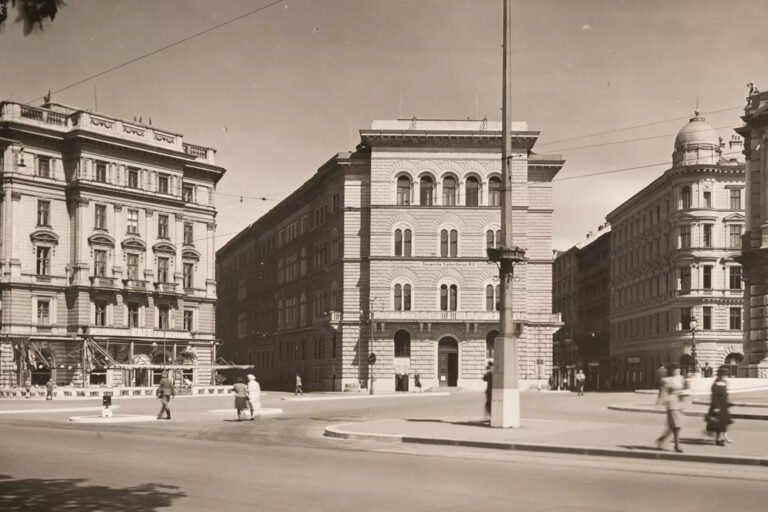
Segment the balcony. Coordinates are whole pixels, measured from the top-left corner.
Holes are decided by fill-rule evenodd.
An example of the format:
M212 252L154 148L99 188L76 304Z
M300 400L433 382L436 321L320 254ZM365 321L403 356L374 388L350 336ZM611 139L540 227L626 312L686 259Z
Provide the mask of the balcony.
M684 289L682 290L676 290L675 295L682 297L724 297L739 298L743 297L743 290L739 289Z
M372 321L405 322L429 322L492 323L496 323L500 321L499 311L395 311L373 310L372 315ZM514 313L514 320L522 322L549 323L560 323L560 315L549 313Z
M112 289L116 288L116 279L114 278L102 276L90 276L91 285L94 287L103 288L107 288Z
M147 287L147 281L142 280L130 279L123 280L125 290L126 289L129 290L142 291L146 291Z
M165 294L169 294L173 295L177 294L177 284L168 282L155 282L155 291L159 293Z

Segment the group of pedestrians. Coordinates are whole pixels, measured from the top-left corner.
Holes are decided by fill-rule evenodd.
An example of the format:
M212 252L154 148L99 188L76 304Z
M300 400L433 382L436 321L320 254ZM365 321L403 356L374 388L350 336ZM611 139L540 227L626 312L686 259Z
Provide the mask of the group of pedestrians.
M669 370L663 365L656 371L659 384L659 393L657 399L657 404L666 406L666 428L664 432L655 442L658 449L662 449L663 444L670 435L674 438L674 451L681 453L684 452L680 446L680 437L685 399L689 392L686 381L681 374L679 366L673 363L669 365ZM728 368L720 367L717 371L717 377L712 385L709 409L705 417L705 432L709 435L715 435L715 445L724 446L726 442L733 442L727 435L728 426L733 423L729 410L731 406L728 396L727 385Z
M235 393L235 408L237 412L238 421L242 421L241 413L247 409L250 409L250 420L254 420L256 412L261 408L260 396L261 388L254 375L250 374L247 377L247 384L243 382L243 378L237 377L235 385L229 390ZM156 393L157 397L161 402L161 408L157 416L157 419L171 420L170 400L175 396L174 385L167 371L163 371Z

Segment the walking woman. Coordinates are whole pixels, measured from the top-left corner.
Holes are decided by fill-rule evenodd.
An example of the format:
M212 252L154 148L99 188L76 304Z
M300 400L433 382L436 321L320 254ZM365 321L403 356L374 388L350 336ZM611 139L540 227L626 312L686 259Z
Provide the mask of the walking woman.
M680 447L679 442L679 436L683 414L683 410L685 390L685 382L681 375L679 366L671 363L670 368L672 375L662 379L662 385L663 391L662 395L664 403L666 407L667 425L666 431L656 441L657 449L662 449L662 444L671 433L674 438L674 450L680 453L683 451Z
M729 410L730 406L727 388L728 367L722 366L717 370L717 377L711 388L711 397L709 410L705 418L707 424L706 428L707 432L715 432L715 444L724 447L726 440L732 442L726 435L727 428L732 422Z

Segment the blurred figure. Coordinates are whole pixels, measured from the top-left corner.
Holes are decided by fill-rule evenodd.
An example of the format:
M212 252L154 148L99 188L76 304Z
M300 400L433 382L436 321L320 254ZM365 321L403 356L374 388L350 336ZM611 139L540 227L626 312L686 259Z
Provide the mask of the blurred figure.
M51 377L46 384L46 400L53 400L53 392L55 385L55 384L52 378Z
M162 377L158 384L158 388L156 393L158 398L161 400L161 408L156 419L164 419L171 420L171 412L169 407L169 403L171 399L175 394L173 383L169 378L167 370L162 372ZM164 412L168 416L163 417Z
M422 392L422 384L420 379L420 375L417 371L414 376L414 385L418 393Z
M732 422L729 410L731 406L728 395L727 384L728 368L723 366L718 368L716 380L712 383L710 404L708 412L705 418L707 432L714 432L715 436L715 444L719 446L724 446L726 441L734 442L728 438L726 433L728 427Z
M303 395L302 382L302 380L299 374L296 374L295 385L295 395L299 395L299 394Z
M668 376L668 372L666 368L662 362L656 371L657 387L658 385L659 392L657 396L657 405L663 405L664 401L663 396L663 380Z
M485 398L485 410L486 416L489 420L491 416L492 387L493 383L493 362L487 362L486 372L483 379L486 383Z
M583 396L584 392L585 381L586 379L585 375L581 369L579 369L575 377L576 384L578 396Z
M248 373L247 378L248 406L250 410L251 420L255 420L254 411L261 408L260 395L260 386L256 379L254 375Z
M671 433L674 438L674 450L679 453L683 451L679 445L679 436L683 415L683 410L685 390L685 381L681 375L679 366L673 363L670 367L672 375L664 378L662 382L662 393L664 404L666 408L667 430L656 441L657 448L662 450L662 444Z
M235 393L235 408L237 412L238 421L242 421L241 416L241 412L248 408L248 388L243 382L242 377L236 377L234 386L229 390Z

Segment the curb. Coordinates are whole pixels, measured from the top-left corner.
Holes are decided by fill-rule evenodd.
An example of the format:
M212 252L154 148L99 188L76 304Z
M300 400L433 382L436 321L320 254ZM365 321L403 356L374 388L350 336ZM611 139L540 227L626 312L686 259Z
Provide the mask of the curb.
M337 396L320 396L314 397L310 396L302 397L287 397L281 398L282 401L297 402L319 401L340 400L369 399L398 398L411 398L424 397L447 396L452 394L448 392L424 392L422 393L415 393L368 395L369 394L361 395Z
M122 424L123 423L150 422L158 421L157 417L149 415L119 415L117 416L108 417L94 416L74 416L69 418L69 422L74 423Z
M0 415L9 414L23 414L46 413L72 412L87 411L101 411L104 406L93 406L91 407L79 407L65 408L43 409L28 409L6 410L0 410ZM110 408L115 409L120 408L120 405L114 405Z
M740 407L763 408L768 408L768 403L748 402L731 402L732 406ZM709 406L711 401L698 399L693 399L692 403L700 405L704 405Z
M339 428L356 423L347 423L325 427L323 436L338 439L433 445L438 445L518 451L614 457L621 458L661 460L684 462L703 462L768 467L768 458L741 456L723 456L681 453L662 451L630 451L618 448L606 448L600 447L511 442L474 441L449 438L433 438L395 434L380 434L344 431Z
M655 408L639 407L630 405L614 404L610 404L606 407L610 410L613 410L625 412L633 412L657 414L666 414L666 410L662 408ZM768 420L768 414L740 413L731 413L730 415L732 419L753 420ZM707 413L703 411L683 411L683 416L701 417L703 418Z

